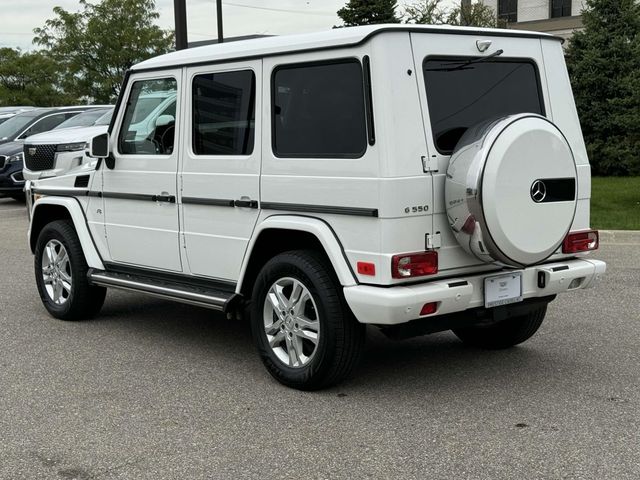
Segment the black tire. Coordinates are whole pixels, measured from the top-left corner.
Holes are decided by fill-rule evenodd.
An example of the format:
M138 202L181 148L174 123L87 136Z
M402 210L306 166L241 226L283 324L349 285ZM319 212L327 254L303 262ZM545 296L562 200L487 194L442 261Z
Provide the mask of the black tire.
M260 356L266 368L273 377L284 385L301 390L318 390L338 383L346 378L358 363L363 350L365 335L365 326L357 322L345 301L342 290L333 270L322 256L313 251L300 250L287 252L278 255L267 262L260 272L254 285L251 306L251 317L252 335ZM295 279L306 287L318 311L314 316L319 325L319 332L315 349L307 363L300 366L292 367L284 363L270 346L265 329L265 303L269 290L275 282L285 278Z
M38 291L44 306L51 315L61 320L82 320L91 318L99 312L104 302L106 294L106 288L93 286L88 283L87 274L88 268L81 245L74 227L70 220L59 220L50 223L43 228L36 242L34 267ZM71 287L65 302L61 304L56 304L46 289L43 273L43 256L46 245L53 240L59 242L65 248L69 258L67 272L71 277Z
M547 305L535 309L524 315L507 319L495 324L487 326L479 326L467 327L453 330L454 334L462 341L466 344L471 346L488 349L503 349L511 347L524 342L534 335L541 325L545 317Z
M26 201L26 196L24 192L20 192L22 193L14 194L10 194L11 198L18 202L23 203L27 202Z

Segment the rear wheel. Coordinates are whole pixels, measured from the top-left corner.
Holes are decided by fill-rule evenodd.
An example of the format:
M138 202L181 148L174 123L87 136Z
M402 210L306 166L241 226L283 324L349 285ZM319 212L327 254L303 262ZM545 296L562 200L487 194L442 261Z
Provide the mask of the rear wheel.
M534 335L541 325L546 313L547 305L535 309L524 315L507 319L495 324L487 326L479 326L467 327L453 330L454 334L466 344L480 348L493 349L504 349L521 343L527 340Z
M291 251L279 255L270 260L261 271L253 288L251 320L253 337L263 363L271 375L284 385L302 390L317 390L337 383L347 377L359 360L363 347L365 331L364 325L358 323L347 306L341 291L341 287L331 269L320 255L312 251Z
M88 267L76 232L70 220L58 220L50 223L44 227L38 238L35 251L35 273L38 290L43 304L49 313L54 317L65 320L79 320L91 318L99 312L104 302L106 292L106 288L93 286L88 283L87 276Z

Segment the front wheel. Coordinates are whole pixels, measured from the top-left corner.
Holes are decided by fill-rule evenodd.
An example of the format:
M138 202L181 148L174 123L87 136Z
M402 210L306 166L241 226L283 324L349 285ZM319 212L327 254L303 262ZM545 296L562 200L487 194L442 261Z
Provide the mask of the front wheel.
M532 310L526 314L504 320L492 325L486 326L475 326L456 329L453 330L454 334L466 344L476 347L490 349L501 349L508 348L521 343L527 340L535 334L541 325L545 317L547 305Z
M65 320L78 320L90 318L97 314L103 305L107 289L88 284L87 273L88 267L76 232L70 220L58 220L50 223L44 227L38 238L35 251L35 273L38 290L43 304L49 313L54 317Z
M365 327L355 319L345 301L340 286L332 270L321 256L312 251L291 251L276 256L265 265L258 276L253 290L251 312L252 334L262 360L270 374L284 385L301 390L317 390L337 383L347 377L359 360L364 345Z

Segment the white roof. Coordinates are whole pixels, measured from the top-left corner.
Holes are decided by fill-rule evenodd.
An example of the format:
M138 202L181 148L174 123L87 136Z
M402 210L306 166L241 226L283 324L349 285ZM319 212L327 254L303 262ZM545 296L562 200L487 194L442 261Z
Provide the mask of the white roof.
M149 59L133 66L132 70L164 68L189 64L229 60L246 57L260 57L296 51L317 49L355 45L364 41L371 35L384 31L418 31L429 33L480 34L479 35L529 37L554 39L558 38L548 34L535 32L506 29L495 29L441 25L436 26L399 24L381 24L335 29L313 33L267 37L205 46L177 51Z

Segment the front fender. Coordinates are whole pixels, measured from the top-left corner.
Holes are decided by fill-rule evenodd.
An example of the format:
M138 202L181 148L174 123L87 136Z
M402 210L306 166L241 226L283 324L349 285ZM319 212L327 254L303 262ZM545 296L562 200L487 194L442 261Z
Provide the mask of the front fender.
M85 215L80 204L77 199L69 197L62 197L46 196L37 200L33 207L29 228L28 237L29 244L33 253L37 238L32 238L32 230L34 225L40 225L48 223L47 218L47 206L54 206L66 209L73 223L81 244L88 267L104 270L104 266L88 229ZM57 220L54 216L51 221Z
M300 231L310 233L318 239L331 263L342 286L352 286L358 283L350 267L342 247L335 233L327 223L317 218L294 215L276 215L267 218L256 226L244 257L236 292L241 292L248 266L257 240L263 231L271 229L280 229Z

